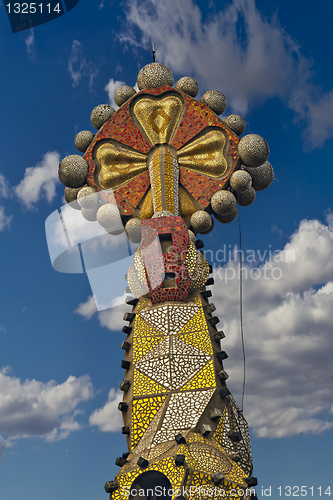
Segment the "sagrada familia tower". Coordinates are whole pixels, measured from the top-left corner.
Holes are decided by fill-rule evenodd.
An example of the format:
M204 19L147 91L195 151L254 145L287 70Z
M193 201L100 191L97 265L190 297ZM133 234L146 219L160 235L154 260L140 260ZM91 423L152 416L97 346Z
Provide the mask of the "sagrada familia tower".
M218 330L219 319L213 315L216 306L210 301L212 293L207 287L213 284L212 269L200 249L204 245L196 237L197 233L206 234L213 230L215 220L223 224L234 221L239 206L251 205L257 192L268 187L273 179L273 169L267 161L269 150L265 139L255 134L242 136L246 124L238 114L220 118L226 107L225 95L216 90L205 92L199 101L195 99L200 87L192 77L183 77L175 85L171 71L164 65L154 62L141 69L137 79L138 92L132 87L122 86L114 93L118 111L107 105L99 105L91 113L91 122L98 132L82 131L75 137L75 146L83 155L71 155L60 161L59 178L65 186L65 200L79 209L86 220L98 222L114 238L125 231L129 240L138 245L127 275L130 294L125 301L133 308L124 315L126 340L122 342L124 378L120 385L124 400L118 405L123 417L122 433L126 435L128 451L115 460L120 469L114 480L106 482L105 489L112 500L120 500L139 497L153 500L158 498L199 500L218 497L243 500L256 497L248 425L227 386L228 375L222 364L228 354L220 348L225 334Z

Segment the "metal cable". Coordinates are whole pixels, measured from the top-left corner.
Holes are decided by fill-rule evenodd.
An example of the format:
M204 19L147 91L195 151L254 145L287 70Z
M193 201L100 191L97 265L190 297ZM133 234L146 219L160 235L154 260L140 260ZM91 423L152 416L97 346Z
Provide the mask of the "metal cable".
M243 319L243 275L242 271L243 267L242 248L241 220L239 210L238 211L238 216L239 238L239 263L240 267L239 288L239 299L240 321L240 327L242 348L243 358L243 382L241 404L241 412L243 412L244 401L246 380L246 365L245 344L244 340Z

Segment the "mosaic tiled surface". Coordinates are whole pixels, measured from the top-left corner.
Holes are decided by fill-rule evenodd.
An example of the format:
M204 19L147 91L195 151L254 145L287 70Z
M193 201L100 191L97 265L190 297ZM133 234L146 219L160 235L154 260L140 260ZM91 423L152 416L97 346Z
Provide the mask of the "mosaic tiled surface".
M223 188L228 180L238 161L237 149L238 137L205 105L174 89L165 86L158 89L148 89L138 93L118 110L97 133L93 142L85 154L89 164L88 182L98 190L107 185L115 190L116 200L125 215L132 215L135 209L139 208L148 188L146 172L141 171L148 168L146 157L152 146L165 143L171 144L178 153L179 173L179 182L203 208L207 207L214 192ZM118 170L116 156L111 154L101 167L102 153L97 151L101 148L105 151L112 142L125 146L121 149L132 153L132 157L136 157L140 165L134 162L135 168L122 168L121 176ZM182 216L188 217L193 206L183 193L180 202ZM141 163L141 158L147 163L144 168ZM141 214L146 217L146 209Z
M104 194L107 201L111 201L112 191L123 216L139 215L143 219L141 245L136 252L128 273L128 283L135 296L139 298L129 335L130 349L125 355L125 360L130 360L130 367L126 373L132 385L124 397L130 409L124 417L130 428L128 439L130 455L116 478L119 487L112 495L112 500L125 498L120 491L123 486L129 487L144 471L136 464L139 456L150 461L145 471L159 471L167 477L175 491L183 485L213 487L225 492L224 498L243 499L241 495L231 494L231 489L246 485L245 479L253 471L247 424L231 395L224 399L221 409L225 408L220 421L209 421L213 429L208 437L201 436L203 417L221 401L218 389L222 385L215 372L222 368L215 356L216 346L212 345L211 336L201 297L197 291L203 288L210 272L207 261L190 240L185 221L197 210L207 207L214 192L224 188L238 161L237 151L238 137L205 105L169 87L139 92L116 112L99 131L85 156L89 163L89 183L99 189L109 189ZM222 471L226 479L218 487L213 483L212 474ZM189 498L196 500L219 496L215 494L193 492ZM228 436L229 431L240 432L242 440L234 443ZM158 211L169 211L173 216L150 219ZM176 454L185 456L185 467L175 465ZM177 444L174 436L180 433L186 437L186 444ZM237 463L230 458L231 453L240 455Z
M188 295L190 283L188 271L184 263L190 242L187 228L185 223L181 217L168 217L147 220L142 222L142 256L148 285L150 298L153 304L159 303L170 300L185 301ZM171 234L172 248L168 251L162 253L159 235ZM174 286L164 287L162 278L166 273L174 275Z
M213 353L207 324L200 299L196 299L198 303L169 303L153 306L148 305L137 312L133 333L133 361L134 367L132 420L145 422L144 433L142 426L132 427L131 440L133 449L148 449L165 441L172 440L177 433L193 428L210 400L216 388L216 383L213 365ZM151 419L151 407L152 403L156 411ZM146 341L149 349L143 346Z
M156 150L155 150L148 164L151 186L153 204L154 212L166 210L176 215L179 215L179 192L178 188L179 182L179 167L177 158L168 148L161 146Z
M246 485L245 480L247 475L235 462L230 459L224 449L213 439L204 437L195 433L190 433L186 440L186 444L182 444L178 450L178 454L184 454L186 458L186 464L191 470L208 475L212 475L217 471L222 472L227 482L234 482L240 485Z
M242 413L239 409L233 397L230 395L225 409L214 434L215 439L218 441L225 450L231 453L237 453L240 458L239 465L249 476L252 472L252 467L253 467L248 425ZM240 432L242 439L238 442L234 442L229 439L228 434L230 432Z

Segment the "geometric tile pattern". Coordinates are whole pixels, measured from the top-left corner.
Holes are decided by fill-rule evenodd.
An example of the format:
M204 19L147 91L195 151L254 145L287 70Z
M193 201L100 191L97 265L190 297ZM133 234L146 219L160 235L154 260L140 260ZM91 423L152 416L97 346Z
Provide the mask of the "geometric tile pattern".
M133 392L134 397L146 395L153 395L167 392L167 389L144 374L134 368Z
M193 346L176 337L169 336L163 340L154 347L143 357L136 363L136 368L152 379L170 389L179 389L189 379L194 375L210 361L211 357L207 354Z
M159 409L160 409L167 395L163 396L160 396L142 399L137 399L133 401L133 413L131 425L132 447L136 445L140 439ZM141 418L145 415L146 419ZM145 408L143 413L142 408Z
M199 388L210 387L214 387L215 381L213 361L211 361L205 365L203 369L201 370L185 384L180 388L183 391Z
M133 401L132 418L135 423L135 429L132 425L131 448L136 454L167 442L174 441L175 435L193 428L209 402L216 388L216 383L213 365L213 353L208 328L200 298L196 297L196 302L176 303L169 302L158 305L147 305L138 309L133 328L133 364L134 368L133 387Z
M244 417L232 395L229 395L227 405L224 411L214 434L214 438L218 441L225 450L230 453L236 453L240 456L239 466L249 475L251 474L253 465L248 425ZM228 434L230 432L240 432L242 438L240 442L235 442L229 439Z
M178 453L185 455L186 464L190 469L203 474L212 475L217 471L222 472L225 477L226 481L230 481L238 483L240 485L244 484L245 479L248 475L233 461L228 456L223 448L213 439L204 437L196 433L191 432L186 440L186 444L182 444L178 450Z

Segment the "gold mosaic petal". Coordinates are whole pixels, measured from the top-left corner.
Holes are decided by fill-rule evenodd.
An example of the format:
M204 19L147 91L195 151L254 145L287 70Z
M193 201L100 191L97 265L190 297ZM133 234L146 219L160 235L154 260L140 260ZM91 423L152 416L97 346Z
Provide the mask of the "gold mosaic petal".
M147 168L145 155L134 150L130 149L123 145L110 142L104 142L98 148L96 152L96 157L100 165L99 181L100 185L103 189L115 189L145 171Z
M224 177L228 170L228 163L224 155L224 150L226 143L226 138L223 132L223 129L214 129L192 141L178 151L178 159L180 167L185 167L193 171L204 174L215 179L220 179Z
M131 433L131 448L133 449L137 444L141 438L156 414L161 407L167 395L150 398L145 398L133 400L132 412Z
M210 361L203 369L188 382L183 386L182 386L180 390L186 390L216 387L216 383L215 379L213 361Z
M164 393L168 392L166 388L154 381L149 377L141 373L136 369L134 369L133 395L133 397L140 396L144 396L153 394L157 394Z
M147 96L140 98L134 105L133 112L144 134L148 139L152 145L159 144L170 143L178 127L183 115L184 105L181 99L174 95L170 95L163 98L155 98L152 96Z
M190 218L191 216L195 211L195 206L187 192L183 187L183 186L179 185L179 197L180 209L182 218L186 220Z
M139 215L142 220L148 219L152 217L154 213L153 203L152 192L151 188L149 188L141 206L140 210Z

